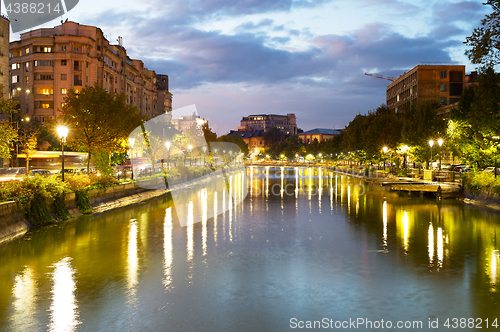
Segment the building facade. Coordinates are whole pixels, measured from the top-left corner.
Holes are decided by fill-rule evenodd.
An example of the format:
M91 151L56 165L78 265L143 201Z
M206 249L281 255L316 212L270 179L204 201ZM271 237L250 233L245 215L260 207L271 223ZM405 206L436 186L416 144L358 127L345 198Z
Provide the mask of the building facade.
M158 98L157 103L160 114L167 113L172 111L172 95L169 91L169 80L168 75L156 74L156 89Z
M310 130L306 132L300 133L296 136L299 136L305 144L309 144L311 143L316 139L320 142L329 140L336 136L341 134L341 130L333 129L329 129L315 128L317 129Z
M263 130L255 130L249 129L251 130L241 131L240 130L236 131L231 130L229 135L236 136L240 136L247 145L251 154L257 154L263 151L266 146L265 140L263 136L264 132Z
M282 133L292 135L297 135L297 127L295 114L280 115L270 114L269 115L263 114L258 115L250 115L247 117L243 117L241 121L241 126L237 127L237 131L258 130L262 130L266 133L271 127L276 127L281 130Z
M190 129L195 123L200 129L205 123L208 123L208 121L195 114L192 115L188 116L180 116L180 117L176 119L172 119L171 121L176 130L183 132Z
M43 122L47 119L57 117L69 89L78 91L88 85L92 85L96 82L110 93L126 93L127 103L137 107L139 113L151 118L165 112L165 100L160 105L157 90L157 76L155 72L147 69L141 60L131 59L122 45L122 40L119 36L118 45L111 45L100 28L82 25L74 22L66 22L58 26L48 29L39 29L21 34L21 39L10 43L10 68L11 94L14 99L20 102L21 114L36 118ZM170 98L170 110L171 108L171 93Z
M8 18L2 14L0 16L0 88L1 88L0 92L5 100L10 97L9 84L9 50L10 22Z
M398 112L408 109L420 101L425 100L433 100L443 106L453 104L458 102L464 86L465 78L465 65L427 64L420 64L396 78L387 88L386 95L387 107Z

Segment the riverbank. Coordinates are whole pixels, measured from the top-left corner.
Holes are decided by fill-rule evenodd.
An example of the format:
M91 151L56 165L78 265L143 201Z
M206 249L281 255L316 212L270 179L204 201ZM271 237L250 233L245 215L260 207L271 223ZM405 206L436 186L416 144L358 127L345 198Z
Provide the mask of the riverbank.
M165 186L163 178L159 178L134 182L118 184L104 189L94 189L88 191L88 198L91 211L89 214L98 214L107 211L145 202L149 200L165 195L174 191L185 189L198 184L208 181L212 178L211 173L198 178L193 181L186 181L173 186L169 189L144 189L147 188L161 188ZM16 237L21 236L31 229L55 223L62 221L52 212L53 222L41 225L36 225L30 222L26 213L26 206L14 201L9 201L5 202L0 202L0 243L11 240ZM66 221L71 221L85 214L78 208L76 193L73 192L64 194L64 205L70 215Z

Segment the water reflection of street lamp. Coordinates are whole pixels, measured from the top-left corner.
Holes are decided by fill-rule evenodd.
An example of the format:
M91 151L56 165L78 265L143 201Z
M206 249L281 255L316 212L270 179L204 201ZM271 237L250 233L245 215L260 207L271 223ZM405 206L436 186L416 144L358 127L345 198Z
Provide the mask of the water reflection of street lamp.
M386 146L383 147L384 159L384 172L386 169L386 154L388 150L388 147Z
M432 154L432 150L434 143L434 141L432 140L430 140L429 143L431 149L430 158L431 166L432 164L432 158L433 160Z
M442 157L441 148L443 143L443 139L439 138L441 139L438 139L438 144L440 148L439 149L439 170L441 170L441 163Z
M60 126L56 128L61 141L62 149L62 180L64 183L64 144L69 131L67 127L63 126Z

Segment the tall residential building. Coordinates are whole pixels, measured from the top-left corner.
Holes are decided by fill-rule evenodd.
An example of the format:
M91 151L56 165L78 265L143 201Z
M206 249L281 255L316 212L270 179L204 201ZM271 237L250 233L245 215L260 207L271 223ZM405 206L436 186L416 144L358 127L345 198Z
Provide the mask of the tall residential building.
M8 56L9 52L10 21L7 17L2 14L0 16L0 89L1 87L0 94L2 94L4 99L9 99L9 60Z
M270 114L261 114L259 115L251 115L242 118L241 122L241 126L237 127L237 131L258 130L262 130L266 133L271 127L276 127L281 130L281 132L285 134L296 135L297 131L296 119L295 114L280 115Z
M167 113L172 111L172 95L169 91L169 79L168 75L156 74L156 86L158 98L157 102L158 104L158 109L163 111L160 113Z
M66 22L53 28L35 30L21 34L21 40L10 43L10 60L11 92L13 97L20 102L21 114L37 118L43 122L48 118L53 118L57 116L69 89L80 90L88 85L92 85L96 82L110 93L126 93L127 103L136 106L140 113L150 118L165 112L164 101L160 104L157 89L157 74L153 71L147 69L141 60L131 59L122 45L122 38L118 38L118 45L113 45L105 38L101 28L83 25L73 22Z
M386 94L387 106L390 110L395 108L396 112L405 110L421 100L434 100L443 106L453 104L458 102L464 86L465 78L465 65L427 64L420 64L396 78L387 88Z

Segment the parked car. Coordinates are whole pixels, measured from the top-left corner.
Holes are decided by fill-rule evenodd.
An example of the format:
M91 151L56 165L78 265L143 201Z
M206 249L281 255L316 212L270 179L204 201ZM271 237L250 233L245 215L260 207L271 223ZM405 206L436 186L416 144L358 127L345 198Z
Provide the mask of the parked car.
M487 167L487 168L483 170L483 172L494 173L495 171L495 167L491 166L493 167ZM496 173L499 174L500 174L500 168L497 168L497 169Z
M38 174L42 176L47 176L51 175L51 172L49 170L43 169L36 169L29 171L29 175L33 175L31 176Z
M458 168L457 172L463 173L464 172L468 172L472 170L472 167L467 165L462 165Z
M460 168L463 167L467 166L464 164L457 164L455 165L450 166L449 171L451 171L460 172Z

